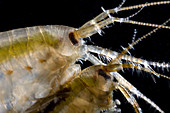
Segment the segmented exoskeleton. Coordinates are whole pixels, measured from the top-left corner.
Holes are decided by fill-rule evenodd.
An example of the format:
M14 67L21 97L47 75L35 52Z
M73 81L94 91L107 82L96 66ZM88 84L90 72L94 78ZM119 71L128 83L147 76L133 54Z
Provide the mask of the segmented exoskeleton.
M120 90L127 100L134 108L136 112L142 112L142 111L132 94L134 94L143 99L160 112L163 112L157 105L139 91L118 73L118 71L128 68L136 69L145 71L160 77L170 79L169 77L156 72L150 67L151 65L166 68L170 68L169 64L155 62L151 62L138 58L136 58L126 54L131 48L149 35L161 28L170 29L166 24L169 20L161 25L132 21L131 17L135 16L137 13L125 18L113 17L111 14L125 10L143 8L149 6L165 4L169 4L170 1L164 1L160 2L148 3L127 7L122 7L123 3L118 7L108 10L103 9L103 13L86 23L78 29L70 27L55 25L39 26L17 29L0 33L0 47L1 45L0 53L1 57L0 58L0 76L1 74L0 85L1 89L0 94L0 112L54 112L78 112L76 113L84 112L91 113L98 112L105 110L116 112L121 112L117 107L118 101L113 101L112 91L117 89ZM101 34L102 30L101 29L114 22L127 23L155 27L155 29L137 40L133 40L132 43L120 53L99 47L85 44L83 39L97 33ZM80 65L74 63L79 59L84 60L88 60L95 65L81 71ZM90 53L95 53L103 55L112 59L109 63L105 64ZM129 63L123 63L122 60L129 61ZM55 105L49 109L48 109L51 104Z

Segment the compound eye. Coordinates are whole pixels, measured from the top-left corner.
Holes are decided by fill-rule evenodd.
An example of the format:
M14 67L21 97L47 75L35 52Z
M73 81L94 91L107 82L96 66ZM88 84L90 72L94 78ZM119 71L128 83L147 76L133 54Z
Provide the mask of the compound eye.
M99 75L103 76L105 80L107 80L111 79L111 77L105 73L102 69L99 69L98 72Z
M70 32L72 33L69 33L69 38L72 44L76 46L77 46L79 42L76 38L74 32Z

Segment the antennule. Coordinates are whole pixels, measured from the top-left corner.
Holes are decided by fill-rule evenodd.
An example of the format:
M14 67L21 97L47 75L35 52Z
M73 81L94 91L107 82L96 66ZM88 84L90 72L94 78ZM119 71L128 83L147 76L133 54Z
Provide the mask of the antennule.
M122 11L131 10L132 9L136 9L144 7L152 6L164 4L170 4L170 1L160 1L158 2L154 2L142 4L132 6L120 8L121 9L117 9L117 12Z

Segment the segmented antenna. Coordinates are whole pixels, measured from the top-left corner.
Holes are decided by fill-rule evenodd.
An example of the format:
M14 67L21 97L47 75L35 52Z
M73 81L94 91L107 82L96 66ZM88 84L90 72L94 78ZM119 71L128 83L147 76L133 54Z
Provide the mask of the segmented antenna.
M160 28L170 29L170 26L167 26L155 24L148 23L135 21L127 19L123 19L126 20L122 22L127 23L134 24L138 25L147 26L153 27ZM169 20L168 19L168 21L169 21Z
M127 48L123 49L123 51L118 55L117 59L122 59L126 60L140 64L142 64L146 67L150 66L148 65L153 65L155 68L155 66L165 68L169 68L170 66L169 64L154 62L148 61L141 59L133 57L126 55L124 55L128 52L129 52L130 49L134 47L133 46L137 44L141 41L146 38L150 35L155 32L161 28L161 26L158 26L158 27L151 31L135 41L132 41L131 45L130 43L129 46ZM152 70L143 70L145 71L153 74L159 76L169 79L170 79L170 77L163 75L160 74L155 72ZM170 20L169 18L167 21L162 24L162 25L166 25Z
M116 8L116 9L113 9L113 11L115 11L115 12L119 12L119 11L126 11L126 10L138 9L138 8L142 8L142 7L155 6L155 5L161 5L161 4L170 4L170 1L159 1L159 2L151 2L151 3L139 4L139 5L129 6L130 7ZM116 11L115 11L116 10Z
M116 8L119 9L123 6L126 1L127 0L123 0L121 4Z
M128 19L133 17L141 11L144 7L156 5L165 4L169 4L170 2L170 1L164 1L162 2L157 2L147 3L139 5L132 6L128 7L120 8L124 2L123 3L119 5L120 6L113 9L107 10L106 10L102 7L103 12L91 20L87 22L82 26L78 29L77 29L75 33L78 38L86 38L92 36L94 34L99 33L101 36L103 31L100 29L104 29L106 26L115 22L124 23L128 23L140 25L147 26L155 27L159 28L163 28L170 29L170 27L168 26L161 25L148 23L133 21L134 20L130 20ZM111 14L113 14L120 11L132 9L136 9L138 8L142 8L139 11L134 14L129 16L130 17L124 18L120 18L111 16Z
M133 46L137 44L141 41L149 36L161 28L162 28L161 25L158 25L158 27L146 34L140 38L135 41L134 41L130 44L129 45L129 46L122 51L121 54L126 54L129 49L133 48ZM162 24L162 25L166 25L170 20L169 18L167 21Z

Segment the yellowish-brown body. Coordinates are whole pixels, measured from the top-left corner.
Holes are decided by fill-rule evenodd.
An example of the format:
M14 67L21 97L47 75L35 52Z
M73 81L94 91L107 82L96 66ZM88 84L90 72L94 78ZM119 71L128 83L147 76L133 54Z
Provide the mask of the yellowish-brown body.
M37 103L33 106L27 110L27 112L34 113L40 112L41 111L53 113L96 113L101 111L102 110L108 109L115 106L115 105L112 100L112 91L115 87L112 80L111 76L107 75L102 69L102 66L98 65L99 66L92 66L84 70L76 77L67 83L63 85L61 89L53 95L42 99L39 99ZM49 107L52 106L54 107Z

